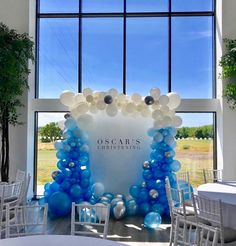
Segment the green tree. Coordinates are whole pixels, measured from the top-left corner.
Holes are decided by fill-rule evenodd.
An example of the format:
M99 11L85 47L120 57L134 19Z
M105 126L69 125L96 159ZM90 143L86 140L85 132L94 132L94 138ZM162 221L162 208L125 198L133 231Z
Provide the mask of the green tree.
M4 24L0 23L0 123L1 145L1 161L0 165L1 171L1 180L7 182L9 178L9 167L10 163L9 154L9 126L10 124L14 126L21 123L18 119L19 117L18 109L23 106L21 101L21 97L25 90L28 89L28 75L30 71L28 67L29 60L34 61L34 50L33 48L34 44L26 33L22 34L18 34L15 30L10 29Z
M50 139L48 140L52 141L58 138L62 137L62 130L59 128L58 123L52 122L45 125L45 126L41 128L40 132L41 138L42 136L42 140L43 142L43 138Z

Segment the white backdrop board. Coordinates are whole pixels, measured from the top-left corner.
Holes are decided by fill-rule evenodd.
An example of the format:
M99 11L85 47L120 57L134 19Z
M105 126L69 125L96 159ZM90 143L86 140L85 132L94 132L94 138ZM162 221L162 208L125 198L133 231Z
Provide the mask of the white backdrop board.
M135 118L128 116L124 116L120 113L114 117L110 117L101 112L93 116L94 122L87 130L89 137L90 153L89 151L90 159L90 164L92 176L92 181L103 183L106 192L111 192L115 194L120 193L127 195L129 191L129 187L134 184L139 184L142 180L142 165L145 160L149 160L149 157L151 150L150 146L152 138L147 135L147 131L152 125L152 119L140 117Z

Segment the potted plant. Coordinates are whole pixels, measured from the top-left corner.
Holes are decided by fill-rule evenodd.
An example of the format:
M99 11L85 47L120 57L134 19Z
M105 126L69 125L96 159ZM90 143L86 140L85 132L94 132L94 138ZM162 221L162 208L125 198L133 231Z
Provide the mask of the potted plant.
M18 119L19 117L18 108L23 106L21 101L21 97L25 90L29 88L28 85L28 74L31 72L28 68L28 64L29 60L34 61L34 46L33 42L26 33L22 34L17 33L15 30L10 29L2 23L0 23L0 112L1 154L1 180L8 183L9 177L9 126L10 124L14 126L17 124L21 124Z
M226 80L224 87L223 95L226 99L229 104L229 108L234 109L236 106L236 40L227 39L223 39L226 46L226 50L224 54L221 58L220 65L222 68L222 72L221 77Z

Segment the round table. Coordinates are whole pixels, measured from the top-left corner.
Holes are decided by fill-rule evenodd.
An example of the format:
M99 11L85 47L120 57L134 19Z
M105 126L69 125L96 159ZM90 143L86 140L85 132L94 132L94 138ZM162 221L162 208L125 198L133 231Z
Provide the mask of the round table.
M30 236L14 238L4 239L0 239L0 245L3 246L79 246L118 246L125 245L114 241L107 240L96 238L79 236L59 235L38 235L36 236Z
M236 229L236 182L219 182L215 183L209 183L201 185L197 188L197 191L200 196L204 196L211 199L216 200L221 200L222 204L223 225L230 228L235 229Z

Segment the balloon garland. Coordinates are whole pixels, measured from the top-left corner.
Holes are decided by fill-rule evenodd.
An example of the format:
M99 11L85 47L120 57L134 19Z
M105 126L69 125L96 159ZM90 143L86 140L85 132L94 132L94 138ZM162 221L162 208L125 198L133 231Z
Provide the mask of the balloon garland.
M177 93L172 92L161 96L159 88L152 88L149 95L143 98L140 94L135 93L130 97L118 92L116 89L111 89L107 92L94 92L89 88L85 88L83 92L78 94L68 91L64 91L60 96L60 102L69 108L70 114L65 114L65 128L63 134L64 141L58 141L54 144L57 151L56 155L59 160L57 164L58 170L52 173L53 182L45 184L45 189L44 196L40 201L40 203L48 202L50 214L57 217L66 215L70 213L71 205L72 201L79 203L84 202L104 204L111 204L111 212L116 219L119 219L126 215L132 216L138 213L145 215L144 222L145 226L152 228L158 227L161 222L161 215L169 215L169 210L165 190L165 179L167 175L172 183L175 183L174 174L181 168L180 161L174 160L176 141L175 143L176 128L182 124L182 120L179 116L175 115L175 109L179 106L181 99ZM102 183L92 183L90 179L91 175L89 157L89 150L88 137L84 130L92 120L92 115L100 111L104 111L110 117L114 117L120 112L126 116L138 117L153 117L153 126L149 129L147 133L153 139L151 146L150 160L145 161L142 165L142 170L143 182L140 184L134 184L129 189L130 196L126 197L120 194L105 193L105 188Z

